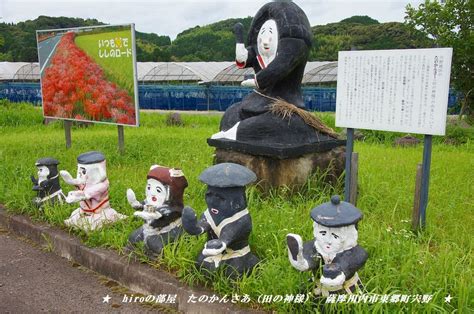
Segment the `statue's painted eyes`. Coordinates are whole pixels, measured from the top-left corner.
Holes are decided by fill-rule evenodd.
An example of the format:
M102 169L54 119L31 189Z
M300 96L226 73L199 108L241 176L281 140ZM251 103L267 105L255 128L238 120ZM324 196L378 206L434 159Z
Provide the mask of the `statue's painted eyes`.
M320 231L319 233L324 236L326 235L326 231Z
M82 171L83 176L84 175L86 174L86 170L84 168Z
M222 196L218 194L215 195L218 200L222 202L225 201L225 198Z
M159 194L160 193L162 192L162 189L159 187L157 187L156 190Z
M338 239L339 237L339 236L333 233L332 234L335 239Z
M150 190L151 188L149 184L147 187L147 190Z

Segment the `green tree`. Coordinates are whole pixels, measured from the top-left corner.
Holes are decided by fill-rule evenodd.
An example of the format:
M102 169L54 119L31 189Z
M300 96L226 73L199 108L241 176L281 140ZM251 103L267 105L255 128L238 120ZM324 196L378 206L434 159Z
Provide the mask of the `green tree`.
M367 25L374 24L378 24L380 23L376 20L370 17L365 15L366 16L354 16L341 20L340 23L355 23Z
M408 25L421 31L433 39L439 47L453 47L453 56L451 74L451 84L457 90L463 93L464 97L460 115L466 114L472 124L474 121L474 105L473 101L474 95L474 81L473 77L474 67L474 40L473 23L474 1L470 0L447 0L444 4L431 0L427 0L416 8L409 5L406 8L406 15L405 20Z
M161 47L168 46L171 44L171 40L169 36L161 36L154 33L144 33L136 31L135 33L137 40L141 40L148 43Z
M369 17L353 16L340 22L314 26L312 27L313 35L313 47L310 53L310 60L327 61L332 61L337 60L338 55L338 51L354 49L361 50L392 49L421 48L432 47L434 42L423 33L413 29L409 26L405 24L397 22L379 23Z
M230 61L235 59L235 38L233 32L233 26L238 22L242 23L246 32L248 32L252 18L247 16L247 18L231 19L224 20L209 25L201 26L197 26L186 30L177 35L177 38L171 43L171 51L172 59L182 61Z
M310 52L310 60L327 61L336 61L338 57L338 51L351 50L352 37L348 35L329 35L322 34L313 37L313 46Z
M10 55L7 53L2 53L1 50L5 43L5 40L1 33L0 36L0 62L3 61L10 61L12 60L11 55Z

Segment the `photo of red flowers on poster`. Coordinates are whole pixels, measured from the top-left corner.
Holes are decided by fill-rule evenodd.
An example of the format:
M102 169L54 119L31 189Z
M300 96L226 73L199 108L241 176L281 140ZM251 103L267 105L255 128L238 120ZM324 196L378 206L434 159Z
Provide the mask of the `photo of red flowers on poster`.
M134 32L133 24L119 26L103 26L72 29L45 30L37 31L38 52L40 65L43 106L44 117L83 121L110 123L122 125L138 125L138 108Z

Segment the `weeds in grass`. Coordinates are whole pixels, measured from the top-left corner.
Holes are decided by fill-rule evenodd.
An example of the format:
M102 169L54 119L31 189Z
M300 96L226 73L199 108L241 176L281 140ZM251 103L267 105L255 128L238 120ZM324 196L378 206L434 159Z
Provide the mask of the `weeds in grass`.
M50 237L45 234L42 233L41 235L44 240L45 244L44 242L42 249L44 252L53 252L54 250L54 245Z

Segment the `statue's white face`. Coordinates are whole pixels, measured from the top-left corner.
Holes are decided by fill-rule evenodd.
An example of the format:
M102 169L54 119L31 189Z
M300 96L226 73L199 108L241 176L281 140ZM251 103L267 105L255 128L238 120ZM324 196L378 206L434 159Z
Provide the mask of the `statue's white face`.
M50 172L48 168L49 167L43 166L37 166L38 172L37 171L38 177L38 182L41 183L43 181L47 180L47 176L51 173Z
M147 205L157 206L158 207L163 205L168 198L168 187L164 185L159 181L155 179L148 179L147 181L146 194L146 199Z
M94 164L78 164L77 175L77 179L82 179L85 184L96 184L101 182L106 179L106 168L105 161Z
M269 64L275 57L277 52L278 44L278 33L277 26L275 21L271 19L266 21L262 26L259 32L257 39L257 45L259 54L264 57L267 64Z
M313 225L314 238L314 243L317 250L321 254L326 258L333 259L336 254L352 248L357 245L358 236L358 232L354 224L349 225L341 227L336 227L332 228L324 226L314 222Z
M316 245L324 254L330 255L334 255L342 251L344 247L344 241L347 235L342 228L331 228L315 223L314 224L314 234Z

